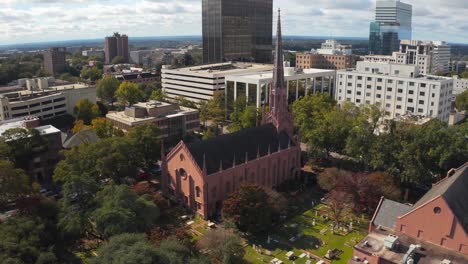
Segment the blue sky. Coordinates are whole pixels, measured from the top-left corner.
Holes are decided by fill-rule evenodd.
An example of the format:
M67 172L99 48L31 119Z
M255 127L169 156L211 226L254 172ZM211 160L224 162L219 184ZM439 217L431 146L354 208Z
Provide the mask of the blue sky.
M77 39L102 38L117 31L133 36L201 35L201 0L0 0L0 44ZM375 0L274 0L275 8L281 7L283 16L283 30L285 35L332 36L367 37L369 24L374 18ZM413 39L443 40L468 44L468 7L467 0L408 0L404 1L413 5Z

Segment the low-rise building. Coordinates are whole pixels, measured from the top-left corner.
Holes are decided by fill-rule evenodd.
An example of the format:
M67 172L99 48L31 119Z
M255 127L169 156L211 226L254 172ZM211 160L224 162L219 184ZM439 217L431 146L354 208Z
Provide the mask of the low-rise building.
M456 95L463 93L464 91L468 89L468 79L464 79L459 77L460 76L453 76L454 82L454 87L453 94Z
M160 74L152 72L133 72L129 73L121 73L111 74L111 76L116 78L117 79L122 83L123 82L128 82L137 84L141 83L145 83L147 84L151 83L160 82L161 78Z
M162 73L162 86L165 93L168 97L174 99L178 97L183 97L196 103L212 99L215 93L225 93L225 80L226 76L236 74L261 72L271 70L273 69L273 65L269 64L239 63L228 62L226 63L222 63L198 66L185 68L173 69L169 67L163 66Z
M241 96L246 97L248 104L253 104L259 107L264 105L268 105L269 97L273 75L273 71L263 71L265 72L228 75L225 79L225 94L228 105ZM310 69L297 69L290 67L286 67L284 71L284 76L286 83L286 87L288 91L288 101L292 102L306 95L318 92L327 93L333 96L334 92L336 70Z
M79 83L49 87L47 80L41 79L32 79L27 81L27 90L16 92L6 93L0 94L0 120L6 120L29 116L36 116L42 119L47 119L66 114L74 115L73 111L76 104L80 99L87 99L96 104L96 87L88 85L83 83Z
M105 53L104 50L92 49L88 50L86 50L82 51L82 56L90 57L93 56L100 58L104 58L105 57Z
M34 129L38 131L40 136L45 138L47 142L47 148L44 150L34 154L34 155L30 160L26 171L33 181L42 183L45 182L51 182L53 173L56 165L61 159L60 152L62 149L62 132L52 125L40 126L40 119L36 117L26 117L3 121L0 121L0 137L7 131L11 129Z
M453 78L425 75L421 75L418 66L383 63L367 62L358 62L356 69L341 70L337 72L337 79L335 99L341 104L347 101L357 105L366 104L374 104L379 106L385 110L387 118L395 118L409 113L423 117L435 118L447 122L450 114L452 102Z
M358 60L359 62L359 56L352 55L330 54L321 54L314 52L308 52L304 53L296 53L296 68L307 69L315 68L318 69L341 69L354 68Z
M105 117L117 128L127 131L136 126L147 123L155 123L160 128L162 137L181 136L189 132L192 132L200 128L199 110L180 106L180 105L163 102L152 101L135 104L130 107L126 107L125 111L119 112L109 112Z
M468 263L468 202L467 191L468 187L468 162L463 167L449 171L447 177L433 186L431 190L414 205L402 204L388 199L382 198L369 225L369 235L354 247L354 258L347 263L351 264L358 263L377 264L384 263L414 263L423 264L442 263L461 264Z

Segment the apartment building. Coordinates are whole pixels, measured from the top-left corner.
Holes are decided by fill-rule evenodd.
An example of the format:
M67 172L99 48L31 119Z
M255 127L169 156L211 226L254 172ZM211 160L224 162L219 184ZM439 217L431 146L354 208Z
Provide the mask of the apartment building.
M399 51L394 53L391 56L375 55L362 56L365 61L401 64L415 65L419 66L421 74L425 74L448 73L450 64L451 48L446 42L438 41L403 40L401 39Z
M163 102L151 101L135 104L130 107L126 107L125 111L119 112L111 112L106 115L106 118L117 128L127 131L136 126L148 123L153 123L157 124L161 131L162 137L178 136L179 137L184 135L189 132L192 132L200 128L199 110L178 106L180 105Z
M300 53L296 54L296 67L302 69L309 69L313 68L320 69L340 69L353 68L360 57L352 55L352 45L343 45L335 40L326 40L326 42L322 43L321 48L316 50L311 50L310 52Z
M163 66L162 73L162 86L164 91L169 98L183 97L196 103L212 99L215 93L225 93L225 77L229 75L245 73L253 73L272 70L274 65L270 64L238 63L228 62L226 63L222 63L205 65L185 68L173 69L167 66Z
M43 119L47 119L62 115L68 114L73 115L73 111L76 104L80 99L87 99L94 103L96 102L96 87L81 83L66 85L48 87L48 83L38 79L32 79L27 81L29 89L16 92L6 93L0 94L0 120L6 120L30 116L35 116Z
M67 50L63 47L55 47L47 50L43 52L44 64L44 69L50 74L54 76L56 76L62 73L65 69L66 63L66 58L65 60Z
M129 62L129 57L128 36L126 35L121 35L117 32L112 35L114 36L109 36L105 38L105 62L108 64L112 63L112 61L115 57L120 56L124 58L125 62Z
M468 90L468 79L464 79L459 77L460 76L453 76L454 80L454 87L453 94L456 95L463 93L466 90Z
M381 107L385 110L387 118L396 118L407 114L411 114L416 116L434 118L447 122L450 114L453 88L453 79L445 77L422 75L418 66L371 62L358 62L356 69L341 70L337 72L337 79L335 99L341 104L347 101L354 103L357 105L366 104L375 104Z

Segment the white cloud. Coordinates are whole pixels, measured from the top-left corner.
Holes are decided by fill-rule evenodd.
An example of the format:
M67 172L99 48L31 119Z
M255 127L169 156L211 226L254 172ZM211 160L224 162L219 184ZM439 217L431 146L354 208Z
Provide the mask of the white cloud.
M0 40L0 44L23 42L91 38L101 38L117 31L133 36L201 35L201 0L0 0L0 7ZM283 31L285 35L338 36L367 37L369 24L374 17L375 0L274 0L276 10L279 6L282 10L284 27ZM468 43L467 25L468 21L466 0L441 1L437 0L405 0L413 6L413 34L416 39L436 39Z

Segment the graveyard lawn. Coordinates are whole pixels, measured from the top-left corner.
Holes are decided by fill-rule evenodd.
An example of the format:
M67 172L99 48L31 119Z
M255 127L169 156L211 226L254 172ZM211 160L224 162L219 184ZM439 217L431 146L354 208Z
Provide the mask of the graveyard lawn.
M275 231L270 234L270 243L268 244L268 236L260 237L249 240L246 250L245 260L253 264L268 263L273 259L276 258L286 263L293 263L293 261L287 259L286 254L290 251L294 251L294 256L298 257L303 253L307 252L311 253L310 263L314 264L321 259L315 258L313 255L330 262L324 258L328 250L335 249L341 253L338 257L332 260L331 263L346 264L353 255L353 246L364 238L367 232L369 220L361 217L359 218L349 213L343 218L343 225L347 225L334 233L332 233L331 226L332 221L325 217L327 210L327 206L323 204L319 204L312 209L306 210L290 219L282 226L274 229ZM296 264L305 264L308 256L294 260ZM258 253L259 247L263 253L266 249L271 252L271 256ZM352 219L353 225L353 231L347 230ZM313 224L315 218L315 226Z

